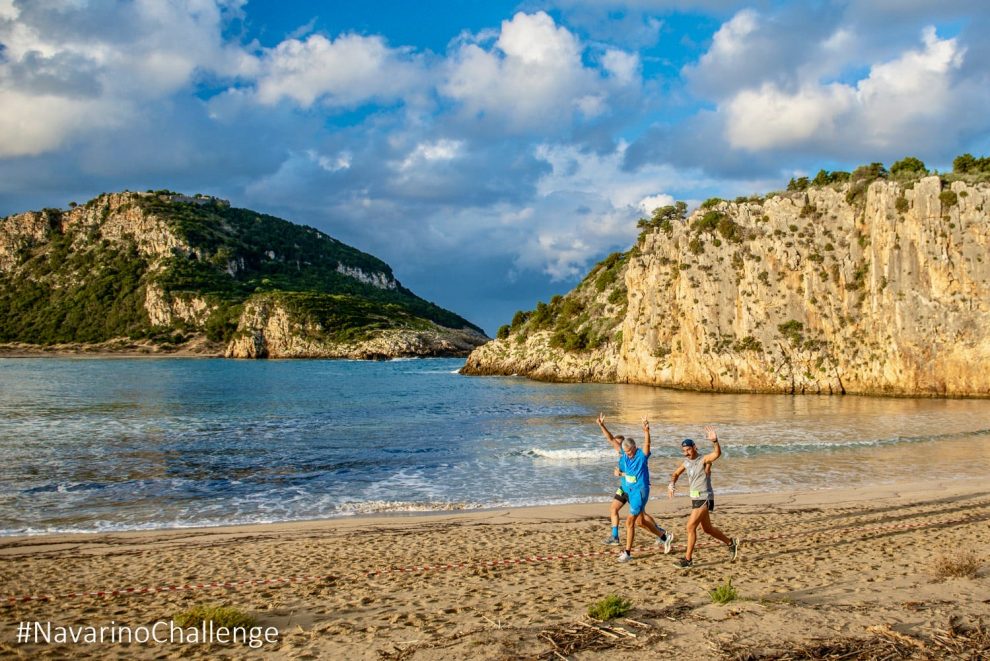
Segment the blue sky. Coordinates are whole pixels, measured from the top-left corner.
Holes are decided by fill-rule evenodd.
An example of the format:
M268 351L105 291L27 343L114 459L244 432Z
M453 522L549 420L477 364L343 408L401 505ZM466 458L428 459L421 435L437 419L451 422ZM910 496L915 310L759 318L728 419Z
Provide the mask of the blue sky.
M493 332L517 311L570 289L598 259L634 243L637 219L661 204L780 190L792 176L917 155L931 167L947 169L958 153L990 153L990 41L990 10L982 0L858 0L797 2L642 0L276 2L272 0L0 0L0 215L87 200L104 191L168 188L219 195L235 204L310 225L387 261L405 286Z

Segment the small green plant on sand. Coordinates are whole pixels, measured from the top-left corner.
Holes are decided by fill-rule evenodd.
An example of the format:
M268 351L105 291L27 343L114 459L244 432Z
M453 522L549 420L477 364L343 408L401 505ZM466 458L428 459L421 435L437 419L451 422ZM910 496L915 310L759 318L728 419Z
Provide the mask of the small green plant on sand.
M198 605L174 615L175 624L181 627L197 627L204 622L212 621L215 626L231 628L236 627L250 627L256 625L256 618L234 607Z
M711 598L713 603L725 604L730 602L739 598L738 591L731 585L731 577L723 584L718 586L709 592Z
M628 613L632 605L630 601L617 595L610 595L605 598L588 606L588 612L589 616L596 620L607 621L624 615Z
M959 577L966 577L970 578L975 577L982 564L981 560L973 552L966 552L952 556L943 556L936 559L933 566L932 573L936 579L941 579Z

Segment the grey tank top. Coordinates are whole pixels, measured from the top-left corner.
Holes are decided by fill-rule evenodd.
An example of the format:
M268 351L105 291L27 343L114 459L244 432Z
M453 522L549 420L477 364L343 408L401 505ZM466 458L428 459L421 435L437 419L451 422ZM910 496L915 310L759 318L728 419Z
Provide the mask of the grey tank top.
M689 494L692 499L709 499L713 494L710 476L706 474L703 455L699 455L695 460L686 459L683 463L688 477Z

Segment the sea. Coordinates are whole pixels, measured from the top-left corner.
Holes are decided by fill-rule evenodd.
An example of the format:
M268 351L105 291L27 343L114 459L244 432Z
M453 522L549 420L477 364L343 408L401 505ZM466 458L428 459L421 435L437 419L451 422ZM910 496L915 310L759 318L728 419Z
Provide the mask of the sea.
M540 383L517 377L474 377L458 374L464 359L413 359L388 362L46 357L0 359L0 536L137 530L320 519L379 513L402 513L594 502L606 504L618 483L612 472L617 456L599 432L595 419L602 412L611 431L642 441L641 419L649 418L653 437L652 469L655 497L663 497L669 473L678 466L682 438L694 438L705 451L704 424L716 426L724 451L712 477L718 499L737 494L844 488L908 481L990 477L990 400L702 393L630 385Z

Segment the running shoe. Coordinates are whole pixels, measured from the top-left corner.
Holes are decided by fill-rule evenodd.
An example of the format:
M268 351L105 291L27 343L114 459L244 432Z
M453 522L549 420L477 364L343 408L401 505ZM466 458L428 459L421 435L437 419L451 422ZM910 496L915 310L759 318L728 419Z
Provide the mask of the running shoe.
M728 547L728 549L730 556L730 561L735 561L738 555L740 540L737 538L731 538L731 542Z
M618 557L618 561L623 563L631 560L632 558L631 554L628 550L623 550Z
M605 545L617 545L621 542L620 541L618 537L610 536L602 543Z
M693 563L691 559L681 558L675 565L681 568L691 568Z
M663 544L664 554L670 554L672 550L672 545L674 540L674 536L671 531L667 530L664 537Z

